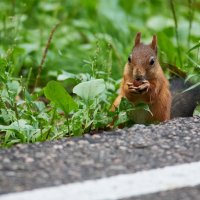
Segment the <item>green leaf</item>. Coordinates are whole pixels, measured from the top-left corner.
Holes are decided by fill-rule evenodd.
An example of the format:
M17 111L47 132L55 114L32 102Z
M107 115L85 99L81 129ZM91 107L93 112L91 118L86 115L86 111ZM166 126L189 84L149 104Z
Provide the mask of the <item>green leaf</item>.
M22 87L20 85L18 81L11 81L13 82L8 82L7 85L9 92L13 97L17 96L21 91Z
M148 105L149 104L142 103L137 104L135 106L135 110L144 110L148 112L153 116L153 114L150 109Z
M189 74L185 80L184 83L186 83L192 79L192 78L197 77L197 74Z
M25 98L27 101L29 103L33 101L32 98L31 94L29 93L27 89L25 89L24 95L25 93Z
M119 107L119 111L129 110L130 109L134 109L134 105L129 101L126 99L128 98L122 97Z
M27 123L28 122L22 119L19 120L14 122L10 125L8 126L10 130L14 130L19 131L22 129L25 130L29 130L33 128L32 126Z
M10 141L6 143L6 146L12 146L14 144L20 143L21 142L20 139L11 139Z
M84 100L88 102L88 101L92 100L98 95L102 93L105 89L105 83L103 79L94 79L96 80L86 81L88 82L83 82L77 85L73 88L73 92L79 96Z
M41 111L45 110L45 106L44 102L38 101L34 101L33 103L40 112L43 112Z
M119 113L117 121L116 120L115 125L119 125L127 122L130 120L128 117L127 113L124 111Z
M200 68L200 66L196 61L186 54L186 56L195 66L196 67Z
M71 78L75 79L76 77L76 75L65 71L62 71L62 74L58 75L57 80L61 81L66 80Z
M44 93L46 97L54 103L65 112L66 116L67 115L72 111L76 109L78 107L76 103L73 99L67 92L63 86L58 82L54 81L50 81L44 89Z

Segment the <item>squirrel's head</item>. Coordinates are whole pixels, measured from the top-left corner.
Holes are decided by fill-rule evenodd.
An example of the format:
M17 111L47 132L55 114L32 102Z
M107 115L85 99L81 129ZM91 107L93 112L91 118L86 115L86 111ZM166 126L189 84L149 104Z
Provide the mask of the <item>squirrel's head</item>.
M133 80L137 80L139 81L143 80L147 80L152 77L155 73L157 69L155 68L159 67L158 61L157 58L157 37L158 36L154 35L151 43L147 45L144 44L140 42L141 38L141 34L139 31L136 36L134 46L131 54L128 58L128 64L133 76Z

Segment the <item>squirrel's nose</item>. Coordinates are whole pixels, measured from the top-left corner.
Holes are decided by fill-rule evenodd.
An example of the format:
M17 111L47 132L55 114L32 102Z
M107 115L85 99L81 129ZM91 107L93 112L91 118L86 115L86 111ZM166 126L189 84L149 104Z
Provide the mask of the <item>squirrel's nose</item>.
M141 75L137 75L135 78L136 81L141 81L145 80L145 77Z

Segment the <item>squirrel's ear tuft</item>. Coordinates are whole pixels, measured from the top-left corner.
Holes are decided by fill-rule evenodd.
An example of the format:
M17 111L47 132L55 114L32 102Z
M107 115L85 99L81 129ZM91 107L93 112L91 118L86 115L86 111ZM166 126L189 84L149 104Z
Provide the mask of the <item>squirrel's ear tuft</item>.
M157 36L155 35L153 35L153 37L151 45L152 49L156 52L157 55Z
M135 38L135 42L134 47L138 46L140 43L141 36L141 32L138 32Z

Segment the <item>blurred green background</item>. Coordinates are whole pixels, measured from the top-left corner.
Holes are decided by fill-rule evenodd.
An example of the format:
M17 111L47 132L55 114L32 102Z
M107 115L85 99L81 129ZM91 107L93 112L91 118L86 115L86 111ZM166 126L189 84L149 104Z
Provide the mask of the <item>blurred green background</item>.
M7 55L12 67L13 76L22 76L26 78L31 69L33 72L31 78L32 82L34 82L38 66L42 57L45 45L52 29L56 23L61 22L54 35L48 52L47 57L42 74L42 80L41 85L45 85L49 79L56 79L57 75L63 73L63 70L71 73L90 72L95 69L101 71L111 71L112 77L116 79L120 78L128 56L131 51L133 44L133 40L137 32L142 32L143 42L150 43L153 34L157 34L158 38L159 52L159 56L161 61L172 64L189 74L198 78L200 74L199 56L200 24L200 1L194 0L92 0L19 0L0 0L0 51L1 57ZM194 47L189 53L187 52Z

